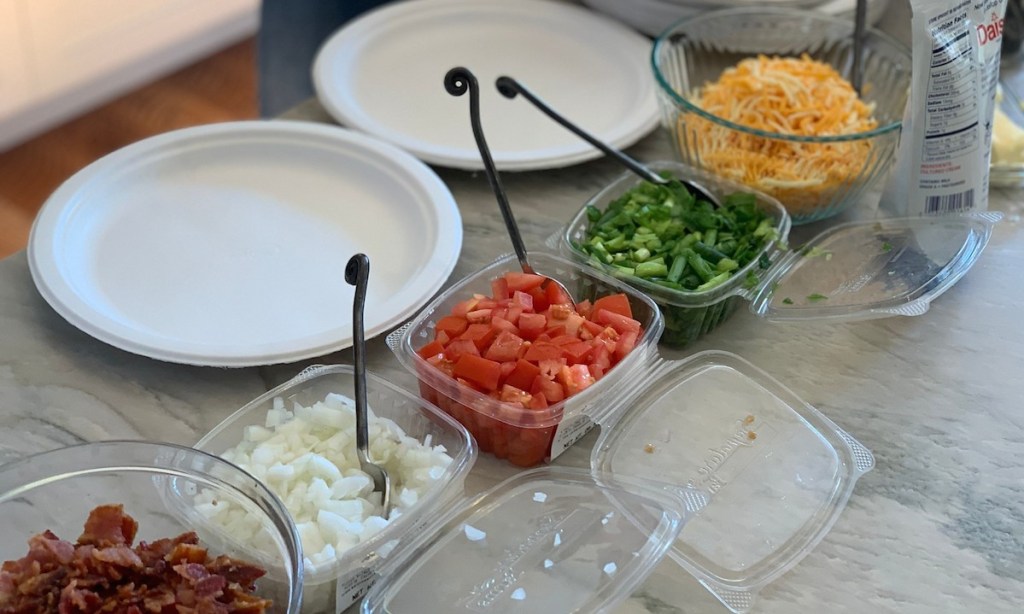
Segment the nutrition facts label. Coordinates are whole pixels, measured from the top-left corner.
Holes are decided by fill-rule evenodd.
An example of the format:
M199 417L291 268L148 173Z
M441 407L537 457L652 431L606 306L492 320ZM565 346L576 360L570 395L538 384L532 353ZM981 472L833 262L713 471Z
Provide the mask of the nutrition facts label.
M978 81L974 72L977 68L974 62L976 42L966 12L970 2L965 2L937 17L933 22L934 44L931 54L929 81L927 89L924 151L921 161L925 163L943 161L977 150L980 145L981 137L978 127L980 96Z

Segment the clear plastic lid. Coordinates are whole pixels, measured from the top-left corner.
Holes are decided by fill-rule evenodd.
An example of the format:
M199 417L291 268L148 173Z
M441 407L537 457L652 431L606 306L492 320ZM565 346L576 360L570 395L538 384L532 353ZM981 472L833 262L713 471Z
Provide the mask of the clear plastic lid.
M901 315L911 316L924 314L932 301L944 292L969 270L984 249L1001 214L991 212L959 216L904 218L852 223L836 226L815 237L803 247L788 254L771 267L752 299L751 309L755 314L773 321L824 319L850 321Z
M697 578L735 613L747 610L759 589L791 568L824 537L844 507L857 479L875 464L871 453L828 419L762 371L737 356L722 352L703 352L681 361L661 361L644 380L636 384L637 395L623 404L631 410L620 413L617 421L602 425L602 434L592 453L592 473L658 481L667 492L698 488L710 496L707 506L683 528L668 554Z
M475 612L553 614L604 612L630 595L672 546L686 520L707 501L702 493L683 489L679 497L637 482L612 477L598 478L583 470L547 467L520 473L456 509L425 530L409 554L379 570L384 580L376 584L362 604L362 613Z

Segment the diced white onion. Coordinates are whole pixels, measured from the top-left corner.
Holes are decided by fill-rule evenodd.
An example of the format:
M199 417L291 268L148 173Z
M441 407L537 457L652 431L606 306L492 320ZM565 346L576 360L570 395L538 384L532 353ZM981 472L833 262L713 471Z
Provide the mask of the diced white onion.
M308 408L296 402L290 412L282 399L275 399L263 425L245 427L242 442L222 455L265 482L286 505L296 524L305 555L305 565L311 569L331 564L346 551L382 531L390 522L382 517L381 494L373 492L373 479L361 471L356 454L354 402L345 396L333 393ZM370 453L374 461L384 466L391 479L392 497L391 521L417 504L431 488L438 488L447 468L453 460L442 445L432 446L429 434L424 444L410 437L392 420L376 417L370 410ZM217 500L207 491L196 497L196 510L206 518L214 519L229 533L241 539L251 540L261 530L259 518L238 506Z

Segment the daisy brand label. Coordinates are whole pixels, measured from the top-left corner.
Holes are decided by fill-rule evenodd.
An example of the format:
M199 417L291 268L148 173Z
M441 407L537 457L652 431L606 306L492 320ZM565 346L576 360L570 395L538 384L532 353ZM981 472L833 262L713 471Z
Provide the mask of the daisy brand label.
M594 424L587 415L581 414L562 420L556 429L551 448L550 459L554 459L561 454L567 449L581 439L593 428Z

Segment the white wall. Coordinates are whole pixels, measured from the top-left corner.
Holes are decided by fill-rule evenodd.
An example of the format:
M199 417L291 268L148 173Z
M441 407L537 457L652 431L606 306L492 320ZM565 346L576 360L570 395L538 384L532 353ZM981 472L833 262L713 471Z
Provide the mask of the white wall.
M63 122L255 33L258 27L259 0L0 0L0 151L4 151Z

